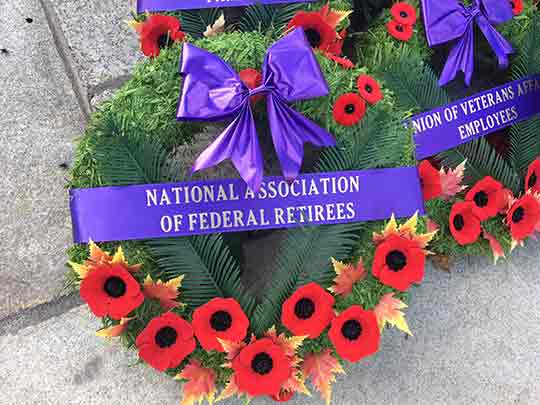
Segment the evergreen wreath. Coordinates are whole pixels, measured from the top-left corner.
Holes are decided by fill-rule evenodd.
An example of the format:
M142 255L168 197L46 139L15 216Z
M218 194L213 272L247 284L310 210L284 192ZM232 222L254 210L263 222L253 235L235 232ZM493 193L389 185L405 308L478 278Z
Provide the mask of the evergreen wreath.
M69 251L68 286L77 288L92 312L104 322L99 336L118 337L128 347L137 349L142 362L183 382L183 405L236 395L248 398L263 395L285 402L297 393L308 393L308 380L329 404L332 384L346 361L356 362L376 352L386 324L411 334L404 315L412 286L422 281L426 257L431 253L444 266L453 258L465 255L493 255L498 260L540 229L540 117L513 126L508 132L476 140L420 163L427 217L353 224L315 226L288 230L275 261L273 278L262 297L256 297L241 284L241 270L229 236L218 234L177 238L73 246ZM192 159L182 155L209 126L174 120L181 80L177 64L185 40L218 55L236 69L249 87L256 80L268 46L294 26L303 26L331 90L328 96L295 104L295 109L335 135L338 146L323 150L310 170L326 172L415 165L412 131L401 124L413 115L449 103L453 97L437 84L436 55L425 42L418 1L393 4L385 1L339 2L246 7L240 15L230 17L231 10L209 9L157 15L137 15L131 24L141 36L141 50L149 57L137 66L132 78L93 117L78 145L69 187L80 188L180 181ZM536 4L514 0L516 18L499 28L517 50L509 70L475 84L480 88L540 73L540 21ZM491 72L494 60L485 44L477 40L476 62ZM257 121L266 119L259 99L254 108Z

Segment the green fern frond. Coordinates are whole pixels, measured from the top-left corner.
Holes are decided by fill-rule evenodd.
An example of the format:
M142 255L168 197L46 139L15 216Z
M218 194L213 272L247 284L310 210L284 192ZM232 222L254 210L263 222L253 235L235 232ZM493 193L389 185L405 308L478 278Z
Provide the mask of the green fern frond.
M540 17L536 16L532 21L526 34L519 54L512 64L512 79L517 80L540 72Z
M93 139L93 156L102 180L101 185L117 186L160 182L163 176L162 170L166 161L167 153L158 140L154 138L149 138L133 130L124 131L125 123L119 123L111 119L107 119L107 128L104 132L110 136L98 136Z
M481 138L450 150L440 153L437 158L441 159L443 164L449 167L455 167L467 159L466 170L466 180L470 185L486 176L490 176L498 180L516 193L520 187L520 179L510 164L489 144L485 138Z
M339 260L346 258L357 241L360 227L359 223L346 225L332 225L313 227L299 228L291 230L282 245L281 250L275 261L275 270L271 284L262 300L261 304L257 306L252 324L255 333L261 334L272 326L279 323L282 303L300 286L312 281L327 287L335 275L330 264L330 258L334 257Z
M240 279L240 269L238 264L232 256L221 235L217 234L199 236L153 240L145 242L160 269L170 279L184 274L182 301L187 303L192 310L217 297L232 297L238 301L248 316L254 311L255 301L245 290Z
M527 121L524 121L513 126L510 131L510 150L509 155L511 163L517 173L524 176L530 163L540 155L540 118L534 118Z
M207 9L190 10L180 11L180 17L182 30L190 35L195 39L203 37L203 34L208 26L213 24L218 19L222 13L222 9L218 8L205 8Z
M317 167L317 171L328 172L393 166L399 163L403 154L405 145L410 142L409 138L404 143L404 137L408 135L400 120L383 107L377 106L370 111L360 125L354 128L351 134L350 144L345 148L331 148L324 151Z
M284 30L289 21L292 19L296 12L302 9L302 5L297 3L291 3L293 4L279 5L268 5L256 4L246 8L238 24L239 30L246 32L258 31L259 32L267 32L271 30L274 37L278 37Z
M427 111L440 106L448 104L450 100L446 91L438 85L438 77L430 66L423 63L421 59L400 57L396 62L391 64L384 68L382 72L387 88L392 89L401 107L414 113Z

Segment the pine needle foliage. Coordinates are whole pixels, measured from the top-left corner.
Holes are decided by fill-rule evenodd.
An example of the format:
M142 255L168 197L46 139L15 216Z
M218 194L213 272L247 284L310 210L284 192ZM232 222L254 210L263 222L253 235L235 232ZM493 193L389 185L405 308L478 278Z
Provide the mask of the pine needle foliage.
M182 301L188 304L191 309L195 309L216 297L235 298L240 304L248 316L252 315L255 305L255 301L246 291L240 281L240 268L225 244L221 235L217 234L188 237L152 240L146 243L158 266L168 278L174 278L185 274L182 289Z
M265 33L271 32L273 37L277 37L282 33L283 33L289 21L294 17L295 13L302 9L302 4L296 3L290 3L292 4L280 5L268 5L256 4L246 8L238 24L240 31L249 32L255 31Z
M207 26L211 25L219 18L223 11L219 8L204 8L206 9L186 10L180 12L180 19L183 31L187 33L195 39L202 38Z
M272 281L260 303L255 310L255 315L252 321L252 328L256 334L261 334L273 325L279 324L282 303L299 287L313 281L327 287L335 275L331 267L330 260L331 256L341 260L347 257L358 238L360 224L350 224L346 225L330 225L292 229L288 234L275 261L274 270Z

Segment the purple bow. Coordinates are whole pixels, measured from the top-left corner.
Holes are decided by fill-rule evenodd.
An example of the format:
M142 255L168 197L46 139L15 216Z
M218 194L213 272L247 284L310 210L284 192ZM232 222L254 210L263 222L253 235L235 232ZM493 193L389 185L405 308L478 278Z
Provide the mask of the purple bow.
M500 68L507 68L509 63L508 55L513 54L513 49L509 42L493 27L514 18L511 3L507 0L473 0L472 6L465 6L458 0L422 0L422 5L426 32L429 46L439 45L453 40L457 40L451 51L438 84L442 86L453 80L459 71L464 71L466 84L470 85L471 80L474 69L474 26L476 22L497 56Z
M243 83L233 68L216 55L189 44L183 46L180 72L184 75L184 83L177 115L177 120L187 120L218 121L232 118L232 121L213 143L198 157L193 166L193 172L214 166L227 159L231 160L241 176L252 190L258 190L263 179L263 162L250 103L250 96L264 93L267 98L267 112L274 145L285 179L295 179L299 173L303 159L304 143L308 142L319 147L334 146L335 141L332 135L288 106L287 103L328 95L329 89L314 54L305 37L303 30L298 28L268 48L262 71L263 85L251 90Z

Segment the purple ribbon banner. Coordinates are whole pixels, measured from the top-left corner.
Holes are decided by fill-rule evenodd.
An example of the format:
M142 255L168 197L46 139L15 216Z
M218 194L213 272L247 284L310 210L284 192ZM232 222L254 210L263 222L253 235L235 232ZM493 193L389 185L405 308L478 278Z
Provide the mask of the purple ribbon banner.
M257 4L262 4L267 5L284 3L313 2L317 0L137 0L137 13L143 13L149 11L168 11L192 9L213 8L247 6Z
M70 189L70 202L74 243L85 243L91 240L98 242L184 236L211 233L228 232L347 223L387 219L393 214L399 217L412 216L415 212L424 213L424 208L420 182L416 166L399 168L301 175L291 183L280 177L266 177L258 192L254 193L242 179L228 179L218 180L79 189Z
M412 117L407 123L413 128L416 146L416 160L421 160L487 135L533 117L540 113L540 74L532 76L503 85L458 101Z

